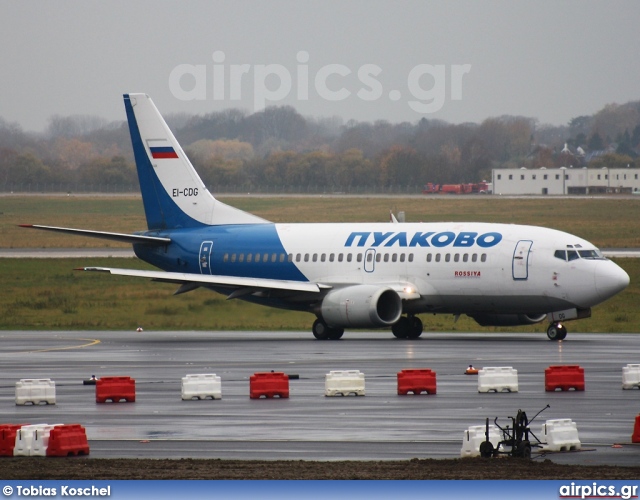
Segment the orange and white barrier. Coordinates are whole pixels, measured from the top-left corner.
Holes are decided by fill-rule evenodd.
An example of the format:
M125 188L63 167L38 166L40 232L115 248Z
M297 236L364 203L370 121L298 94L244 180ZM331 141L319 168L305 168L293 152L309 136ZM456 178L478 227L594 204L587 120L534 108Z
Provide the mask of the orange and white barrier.
M201 400L208 398L218 400L222 398L221 383L221 378L215 374L189 374L182 378L181 399L184 400L191 400L194 398Z
M29 403L36 405L43 403L54 405L56 402L56 393L55 382L50 379L20 379L15 386L15 399L16 405L25 405Z
M511 367L484 367L478 371L478 393L486 393L491 391L500 392L506 390L510 392L518 392L518 371Z
M356 396L365 396L365 377L363 373L358 370L344 370L342 371L330 371L325 377L325 396L330 397L339 395L346 396L353 394Z

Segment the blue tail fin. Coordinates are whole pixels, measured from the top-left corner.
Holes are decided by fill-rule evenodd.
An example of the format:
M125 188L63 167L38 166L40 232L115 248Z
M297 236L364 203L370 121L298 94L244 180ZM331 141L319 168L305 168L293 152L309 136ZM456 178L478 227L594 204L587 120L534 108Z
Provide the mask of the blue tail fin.
M266 220L224 204L214 198L205 186L152 101L146 94L124 94L124 101L148 227L151 230L197 227L209 225L266 223Z

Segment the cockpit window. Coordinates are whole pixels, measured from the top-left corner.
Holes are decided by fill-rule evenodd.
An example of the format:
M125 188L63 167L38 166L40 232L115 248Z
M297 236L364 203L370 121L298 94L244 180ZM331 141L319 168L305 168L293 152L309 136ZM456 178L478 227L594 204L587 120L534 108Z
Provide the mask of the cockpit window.
M566 261L572 261L580 258L589 259L605 259L605 258L601 251L597 249L591 250L556 250L554 253L554 257Z
M603 259L604 257L602 253L598 250L579 250L579 254L581 258L590 259Z
M570 261L575 260L579 258L578 252L574 250L568 250L567 252L568 260Z

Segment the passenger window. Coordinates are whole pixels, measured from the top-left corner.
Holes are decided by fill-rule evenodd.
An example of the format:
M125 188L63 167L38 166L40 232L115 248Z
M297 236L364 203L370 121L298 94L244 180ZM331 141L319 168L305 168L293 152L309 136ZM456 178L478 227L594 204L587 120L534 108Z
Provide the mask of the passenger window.
M242 253L240 254L239 255L239 262L242 262L240 263L244 262L244 257L245 257L243 253Z
M304 262L308 262L309 260L309 255L308 253L304 255Z
M408 260L409 262L413 262L413 255L411 252L408 256Z
M392 256L392 262L397 262L397 254L394 253Z
M321 254L321 262L325 262L326 258L326 254L322 253L324 254Z
M329 260L330 262L334 262L334 260L335 254L331 253L329 256Z
M342 262L343 260L343 254L341 253L339 254L338 255L338 262Z
M356 258L357 262L362 262L362 255L363 254L359 253Z
M400 254L400 262L404 262L405 260L405 256L406 258L405 254Z
M292 262L293 260L293 254L288 254L287 262L288 260L288 262Z
M432 254L428 253L430 254L427 254L426 259L427 262L431 262L432 260Z
M267 254L269 253L264 253L263 256L263 262L268 262L269 255Z
M250 252L247 256L246 262L247 261L248 263L252 262L252 255Z
M314 253L312 259L313 262L317 262L318 256L319 255Z
M459 262L460 255L456 253L454 256L454 262Z
M285 254L283 253L281 253L279 258L279 262L284 262L285 258Z
M487 258L487 254L484 254L484 252L481 256L481 262L486 262Z
M445 262L450 262L450 257L451 257L449 253L448 252L445 256Z
M367 256L367 262L372 262L373 258L373 254L372 253L368 253Z
M236 260L236 256L237 257L235 253L231 255L231 261L233 264Z
M477 262L477 254L474 253L472 256L472 262Z
M384 262L389 262L389 258L390 256L389 254L385 254L384 257Z
M441 258L441 256L438 252L435 256L435 260L436 262L440 262Z
M351 262L352 260L352 254L347 254L346 259L347 257L347 262Z
M564 250L556 250L554 254L554 257L566 261L566 251Z
M257 253L255 257L255 261L256 263L260 262L261 258L261 254Z
M468 262L468 257L470 256L467 254L463 254L463 262Z
M228 262L229 256L229 254L227 253L225 253L223 258L223 262Z
M579 258L578 252L574 250L568 250L567 252L567 256L569 261L575 260Z
M277 254L275 253L273 253L271 257L271 262L274 263L276 262L277 258Z
M300 253L296 254L296 262L300 262L302 257Z
M376 262L381 262L382 254L378 253L376 255Z

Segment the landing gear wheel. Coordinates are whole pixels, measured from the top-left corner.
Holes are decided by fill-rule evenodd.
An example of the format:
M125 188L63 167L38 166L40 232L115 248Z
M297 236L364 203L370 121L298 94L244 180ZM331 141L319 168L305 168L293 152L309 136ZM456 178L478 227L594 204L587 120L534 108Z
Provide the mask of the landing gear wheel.
M320 319L316 319L313 324L312 331L315 338L319 340L338 340L343 336L344 332L344 328L333 328L327 325L324 321Z
M391 329L394 336L400 339L409 337L410 327L410 321L408 317L403 316L394 324L393 324Z
M548 327L547 334L548 338L553 341L557 341L564 340L567 335L567 328L560 324L553 323Z
M419 318L414 316L408 317L409 325L409 332L406 338L414 339L419 338L423 331L423 326L422 322Z
M340 328L330 328L330 333L329 340L338 340L342 337L344 333L344 329Z
M319 319L316 319L313 324L312 328L312 332L315 338L319 340L328 340L330 337L330 329L328 325L323 321Z
M494 448L492 443L489 441L483 441L480 445L479 449L481 457L484 458L491 458L494 452Z

